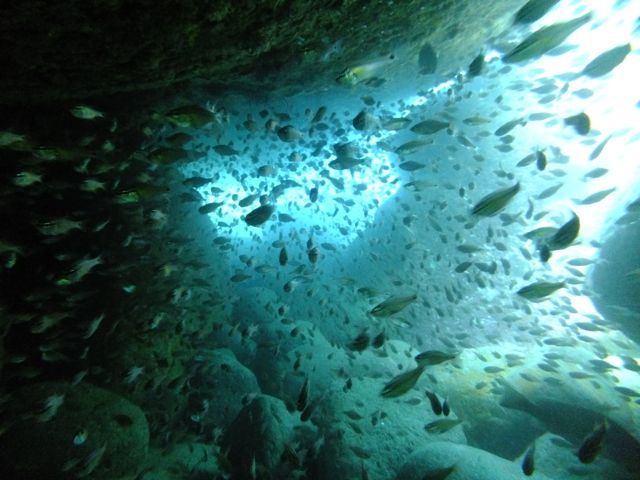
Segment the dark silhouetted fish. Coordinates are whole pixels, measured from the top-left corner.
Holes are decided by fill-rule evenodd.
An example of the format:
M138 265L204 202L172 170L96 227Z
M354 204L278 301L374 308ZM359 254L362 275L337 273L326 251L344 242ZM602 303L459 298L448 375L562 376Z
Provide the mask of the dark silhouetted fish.
M608 427L607 419L605 419L584 439L577 453L580 462L587 464L593 462L602 448L603 443Z
M525 24L532 23L543 17L553 6L559 2L559 0L529 0L526 4L519 9L515 16L514 23L521 23Z
M426 392L425 392L428 399L429 399L432 410L435 415L441 415L443 412L443 408L441 403L439 399L436 394L427 390Z
M584 67L582 74L592 78L597 78L606 75L623 62L631 50L631 44L626 44L621 46L615 47L601 54Z
M245 218L245 222L249 225L254 226L258 226L262 224L267 221L274 212L274 206L267 204L259 207L251 211Z
M526 453L524 457L521 465L523 473L527 476L531 476L534 472L534 467L535 445L535 441L529 448Z
M419 53L418 63L419 67L419 73L424 75L425 74L431 74L435 72L437 67L437 55L435 51L430 43L425 43L421 49Z
M543 27L530 35L513 49L502 57L503 63L516 63L536 58L541 56L558 46L572 33L592 19L592 14L588 13L580 17L566 22L558 23Z

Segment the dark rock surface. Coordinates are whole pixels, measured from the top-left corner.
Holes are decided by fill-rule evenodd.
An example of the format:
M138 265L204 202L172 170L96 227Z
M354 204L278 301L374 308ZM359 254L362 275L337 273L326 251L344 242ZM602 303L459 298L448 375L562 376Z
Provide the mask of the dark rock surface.
M13 400L5 412L5 421L10 425L0 438L0 461L2 478L21 479L47 478L52 480L85 477L95 479L127 479L134 478L147 453L149 441L149 429L147 421L141 409L127 400L107 390L85 383L75 386L60 382L45 382L24 387L13 394Z
M427 41L431 44L437 56L438 73L449 72L466 64L479 53L482 43L505 29L511 22L511 16L524 1L503 0L488 2L445 0L395 2L350 0L273 0L264 2L211 0L189 0L180 2L169 0L113 0L101 2L28 0L24 2L4 2L0 9L0 60L4 72L0 80L0 104L35 104L166 87L196 80L219 87L248 91L285 86L295 90L317 88L332 82L342 70L394 52L400 63L415 63L417 75L419 51Z
M260 395L242 409L228 429L223 437L222 444L229 449L229 458L233 467L233 478L243 479L252 477L251 471L256 469L274 472L280 462L286 446L290 441L293 435L294 419L288 412L283 402L277 398L265 395Z

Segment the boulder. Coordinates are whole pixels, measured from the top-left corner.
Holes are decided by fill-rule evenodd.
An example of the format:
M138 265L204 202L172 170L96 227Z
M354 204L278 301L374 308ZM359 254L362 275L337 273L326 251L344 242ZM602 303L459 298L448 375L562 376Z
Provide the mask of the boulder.
M504 392L500 403L503 407L524 412L534 417L542 423L548 431L561 436L575 445L579 445L586 436L606 417L609 425L602 453L615 461L636 469L640 468L640 432L637 427L640 416L630 403L614 389L615 385L603 376L592 382L576 380L562 372L560 381L552 388L545 388L538 382L524 381L521 375L509 374L501 383ZM538 373L531 367L521 370L532 375ZM577 356L580 350L574 349L572 353Z
M408 456L418 449L434 441L446 440L465 443L464 425L458 425L442 433L427 433L424 426L431 422L456 418L455 411L448 417L434 415L422 388L417 388L397 398L383 398L380 393L384 381L365 377L358 379L353 378L353 387L347 391L333 388L328 392L312 418L317 420L325 439L319 454L317 471L313 472L313 478L328 480L339 478L360 478L363 468L370 478L392 478Z
M228 428L222 440L222 449L228 449L228 457L232 470L233 478L240 479L256 478L256 473L260 479L264 472L276 473L286 447L293 437L293 428L295 420L288 412L283 402L277 398L265 395L259 395L250 402L238 415Z
M519 462L512 462L480 449L469 446L447 442L433 442L414 452L406 461L396 476L396 480L413 480L427 478L444 478L448 480L521 480L525 478ZM536 472L534 479L543 480L551 478ZM449 467L454 469L445 477L444 473Z
M140 476L140 480L176 480L206 478L213 478L221 472L218 463L218 448L208 443L196 442L176 443L162 449L152 447L149 452L144 473Z
M191 390L188 399L188 414L191 422L198 425L203 430L210 431L217 427L224 428L235 418L242 408L243 402L249 395L261 393L255 376L252 371L239 362L232 351L228 349L215 349L204 354L201 360L203 360L197 368L197 373L190 382Z
M536 448L535 460L536 472L544 474L551 478L559 479L571 476L578 477L582 480L632 480L637 478L637 470L627 469L622 465L612 461L600 454L591 464L582 464L577 457L575 446L564 439L551 433L547 433L535 440Z
M0 438L0 462L3 478L10 478L14 480L44 478L50 480L83 477L98 480L104 479L115 480L133 479L146 456L149 442L149 427L143 411L131 402L108 390L86 383L74 386L59 382L43 382L18 389L12 396L4 414L11 424Z

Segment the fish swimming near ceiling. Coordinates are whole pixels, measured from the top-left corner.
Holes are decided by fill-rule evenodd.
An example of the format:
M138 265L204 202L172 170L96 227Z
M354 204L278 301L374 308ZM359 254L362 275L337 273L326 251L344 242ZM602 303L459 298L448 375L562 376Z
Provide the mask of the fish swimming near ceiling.
M388 57L378 60L347 68L340 73L336 79L337 83L348 86L354 86L359 83L374 79L375 77L394 62L396 58L394 54L390 54Z
M423 135L429 135L434 134L440 131L449 127L451 125L447 122L437 120L429 119L420 122L413 126L410 130L416 133Z
M186 106L178 107L167 112L165 116L171 123L178 127L185 128L200 128L211 122L216 118L214 113L198 105L188 105Z
M514 19L514 23L526 24L533 23L547 14L549 10L557 4L560 0L529 0L526 4L519 9L516 14Z
M543 55L559 45L576 30L590 21L594 17L590 12L580 17L564 22L558 23L543 27L533 33L502 57L503 63L517 63L536 58Z

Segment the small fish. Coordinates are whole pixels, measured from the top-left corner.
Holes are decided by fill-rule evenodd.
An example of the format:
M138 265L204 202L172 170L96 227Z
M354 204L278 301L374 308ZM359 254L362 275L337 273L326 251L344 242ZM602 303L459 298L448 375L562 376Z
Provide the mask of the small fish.
M10 147L16 145L22 146L26 146L28 143L27 137L22 134L17 134L10 131L0 131L0 147Z
M585 179L592 179L599 178L607 174L609 170L605 168L599 167L597 167L587 173L582 177Z
M526 453L524 457L521 465L523 473L527 476L531 476L534 472L534 467L535 445L535 441L529 448Z
M405 154L412 153L424 146L428 145L432 142L421 140L412 140L407 142L406 142L399 146L400 147L395 148L394 152L398 154Z
M545 154L541 151L537 151L535 154L536 158L536 166L539 171L544 171L547 165L547 159Z
M222 156L231 156L238 155L240 152L232 148L230 145L219 144L214 146L213 145L213 150L217 153Z
M418 59L419 73L423 75L435 73L437 66L437 55L432 45L428 42L422 46L419 52Z
M467 261L466 261L457 265L455 269L453 270L457 273L463 273L474 263Z
M399 297L391 297L377 305L370 311L370 314L375 317L388 317L403 310L407 306L416 301L418 295L414 294L409 296Z
M573 127L576 132L580 135L587 135L591 129L591 122L589 117L586 113L582 112L581 113L565 118L564 121L565 125Z
M484 197L473 207L472 212L473 215L486 216L492 216L496 214L506 207L506 206L519 191L520 189L520 184L518 181L515 185L494 191Z
M386 339L384 330L377 335L375 336L371 343L371 345L375 348L379 348L383 346L385 342Z
M198 212L201 214L207 214L212 213L220 207L224 205L224 203L222 202L212 202L207 204L206 204L198 208Z
M544 190L534 198L540 200L548 198L554 195L559 189L563 187L564 183L558 183L558 184L551 186Z
M80 186L80 189L85 192L94 193L100 190L106 190L106 183L104 182L89 178L84 180Z
M447 432L458 425L462 423L462 419L440 419L429 423L424 427L427 432L432 433L442 434Z
M436 120L425 120L413 126L410 130L416 133L423 135L429 135L434 134L444 129L449 127L450 123Z
M578 200L574 199L574 202L579 205L589 205L594 204L599 202L608 196L612 193L617 190L616 186L611 188L594 193L583 199Z
M32 172L27 171L23 171L16 174L12 180L13 184L19 187L27 187L32 185L36 183L42 183L43 176L39 174Z
M381 125L383 129L388 130L394 131L401 130L407 127L411 122L410 118L402 117L397 118L392 118L384 119Z
M381 393L382 396L386 398L391 398L400 396L406 393L413 388L425 369L425 366L419 365L418 367L400 374L395 377L385 385Z
M378 118L364 110L360 111L353 120L352 123L355 128L360 131L366 131L375 129L375 128L378 123Z
M577 455L581 463L589 464L593 462L600 451L608 428L608 423L605 418L601 423L597 425L593 431L586 436L578 450Z
M95 449L86 456L80 464L78 471L74 472L74 478L79 478L88 477L97 467L101 461L103 456L106 450L106 443L101 447Z
M166 113L166 118L173 124L178 127L185 128L200 128L213 121L217 118L212 111L198 105L188 105L173 109Z
M627 387L617 386L613 388L618 392L624 396L629 397L635 398L640 397L640 393L632 389L631 389Z
M298 397L296 405L297 411L301 412L304 411L307 406L309 398L309 393L310 385L308 376L306 376L300 391Z
M344 170L353 168L363 164L365 160L349 157L340 157L330 162L329 162L328 166L333 169L338 170Z
M79 445L83 444L86 440L88 436L88 431L85 429L80 429L75 435L73 440L73 444L75 445Z
M485 63L485 57L484 53L480 53L473 59L469 65L467 70L467 74L471 77L475 77L480 75L484 69Z
M82 337L86 339L90 338L96 332L102 321L105 317L105 316L104 312L96 317L90 322L85 331L85 332Z
M241 199L237 204L241 207L246 207L252 204L255 200L259 198L260 194L253 194Z
M312 247L307 251L307 255L309 260L312 264L316 263L319 257L319 251L317 247Z
M566 286L565 282L549 282L541 281L539 282L535 282L522 288L516 292L519 296L532 301L540 300L550 295L559 289L563 288Z
M434 414L440 416L443 412L443 408L441 403L437 395L434 393L427 390L425 393L430 402L432 410Z
M370 338L366 331L363 331L353 340L348 344L348 348L353 351L357 351L359 352L363 351L368 347L370 342Z
M447 417L450 415L451 411L448 401L449 400L445 398L445 399L442 405L442 412L445 417Z
M336 78L336 82L344 85L353 86L361 82L373 80L379 72L389 65L395 60L395 54L390 54L389 56L383 59L352 67L347 68Z
M278 129L276 132L278 138L284 142L291 143L302 139L303 137L302 133L297 129L291 125L287 125Z
M278 221L283 223L294 222L295 220L295 218L290 215L286 213L281 213L279 214L278 215Z
M288 256L286 248L283 246L280 251L279 256L279 263L281 266L285 266L286 265L288 260Z
M316 123L321 122L327 110L326 106L322 106L318 108L318 109L311 120L312 123Z
M318 200L318 196L319 192L317 187L313 187L309 192L309 198L310 202L314 203Z
M472 244L466 243L458 246L456 248L459 252L470 254L479 252L483 250L483 248L479 246Z
M308 420L311 416L319 404L321 400L324 397L319 397L312 401L308 402L307 406L302 412L300 416L300 420L304 422Z
M604 139L591 153L588 160L592 161L599 157L603 150L606 145L612 137L610 134L609 136ZM606 169L601 170L605 170L605 174L606 173ZM593 178L598 178L596 177L590 177ZM587 177L587 175L584 176Z
M426 167L426 165L418 162L412 161L411 160L402 163L398 165L399 168L405 171L409 171L410 172L418 170Z
M44 236L60 236L65 235L74 230L84 230L84 226L82 222L68 219L69 218L60 218L37 224L36 227Z
M265 204L253 210L247 214L244 220L248 225L253 226L257 226L261 225L267 221L271 216L275 210L273 206L269 204Z
M623 62L628 54L631 52L631 45L627 43L627 44L615 47L599 55L585 66L581 73L591 78L597 78L606 75Z
M572 244L579 234L580 228L580 220L578 216L575 212L572 212L572 218L556 231L546 243L547 247L551 250L560 250L566 248Z
M203 177L195 176L185 179L182 183L182 184L189 187L198 188L213 182L213 178L205 178Z
M230 277L230 280L235 283L243 282L244 281L248 279L252 278L251 275L248 275L241 272L239 272Z
M446 361L454 359L458 354L456 353L450 353L434 350L429 350L420 353L414 357L418 364L424 366L433 365L437 365Z
M517 63L539 57L543 55L561 44L569 36L576 30L591 20L593 16L590 12L580 17L564 22L557 23L547 26L541 28L530 35L510 51L501 58L504 63Z
M514 23L520 23L527 24L532 23L541 18L554 6L560 1L558 0L529 0L526 4L519 9L515 16Z
M501 137L507 134L517 126L522 125L522 126L526 125L526 121L522 118L519 118L512 120L505 123L497 129L495 130L494 135Z
M78 105L69 110L71 115L77 118L87 120L94 120L98 118L104 118L104 113L99 111L92 107L85 105Z

